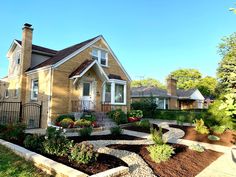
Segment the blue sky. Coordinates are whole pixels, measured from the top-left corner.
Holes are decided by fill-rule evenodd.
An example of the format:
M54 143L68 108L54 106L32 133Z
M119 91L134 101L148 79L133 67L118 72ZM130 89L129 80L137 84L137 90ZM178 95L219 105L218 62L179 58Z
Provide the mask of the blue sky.
M0 77L6 76L7 72L8 62L6 57L6 53L13 39L21 39L21 31L22 25L26 22L33 24L34 30L33 39L33 43L39 45L55 49L61 49L90 38L101 34L104 36L130 75L132 79L136 79L140 76L149 77L153 77L163 82L168 74L175 69L184 68L195 68L200 70L205 77L207 75L214 76L220 57L217 53L217 46L223 36L226 36L236 31L236 15L228 10L230 7L234 7L235 0L160 0L121 0L117 1L101 0L98 1L94 0L81 1L77 0L46 0L34 1L27 0L23 1L7 1L1 2L0 11L0 19L1 23L0 34Z

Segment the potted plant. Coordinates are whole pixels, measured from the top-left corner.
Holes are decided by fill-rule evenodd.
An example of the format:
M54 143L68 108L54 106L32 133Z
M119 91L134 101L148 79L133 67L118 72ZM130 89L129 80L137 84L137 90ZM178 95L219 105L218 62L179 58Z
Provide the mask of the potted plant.
M140 121L143 116L143 114L142 110L131 110L129 113L128 123L129 122L133 122Z

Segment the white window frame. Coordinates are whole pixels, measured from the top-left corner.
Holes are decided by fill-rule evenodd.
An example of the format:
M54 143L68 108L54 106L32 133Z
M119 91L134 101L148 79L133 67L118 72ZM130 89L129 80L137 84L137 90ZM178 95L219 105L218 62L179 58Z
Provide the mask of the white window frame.
M14 98L18 98L19 93L19 89L18 82L15 86L15 89L13 95L14 93Z
M96 49L98 53L97 52L98 56L95 57L98 57L98 63L102 66L108 67L108 52L105 50L99 48L93 47L92 50ZM106 64L105 65L101 63L101 56L102 52L106 52L105 53ZM94 56L92 51L91 54L93 56Z
M9 90L8 87L5 91L5 95L4 93L5 98L9 98ZM8 93L8 94L7 95L7 93Z
M109 104L114 105L126 105L127 99L127 85L126 81L114 79L111 79L107 82L111 84L111 103ZM123 103L119 103L115 102L115 86L116 84L123 85L124 87L124 101ZM103 102L105 102L105 96L106 84L104 84L103 93Z
M38 100L39 88L39 82L38 78L36 79L32 79L31 82L31 100L36 101ZM34 82L37 81L38 81L38 92L37 97L34 97L33 90L34 92L33 86L34 88Z
M20 65L21 61L21 51L17 51L16 54L15 63L18 65ZM19 61L19 62L18 63L18 61Z

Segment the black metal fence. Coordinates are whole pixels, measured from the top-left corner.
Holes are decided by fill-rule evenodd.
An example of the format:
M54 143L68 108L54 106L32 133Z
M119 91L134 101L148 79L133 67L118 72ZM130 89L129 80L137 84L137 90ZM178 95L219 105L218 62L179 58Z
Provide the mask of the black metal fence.
M27 128L40 128L41 126L41 119L42 105L35 103L30 103L22 104L22 102L0 102L0 124L6 125L7 124L21 122L26 124L27 126Z

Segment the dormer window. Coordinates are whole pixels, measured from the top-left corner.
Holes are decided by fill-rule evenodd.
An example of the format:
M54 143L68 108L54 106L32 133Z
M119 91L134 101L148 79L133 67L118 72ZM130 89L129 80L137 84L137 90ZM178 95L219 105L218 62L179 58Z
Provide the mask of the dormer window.
M108 52L105 52L107 51L101 49L93 48L92 51L92 59L97 60L99 64L101 64L103 66L108 66Z
M18 55L17 58L17 64L20 64L20 55Z

